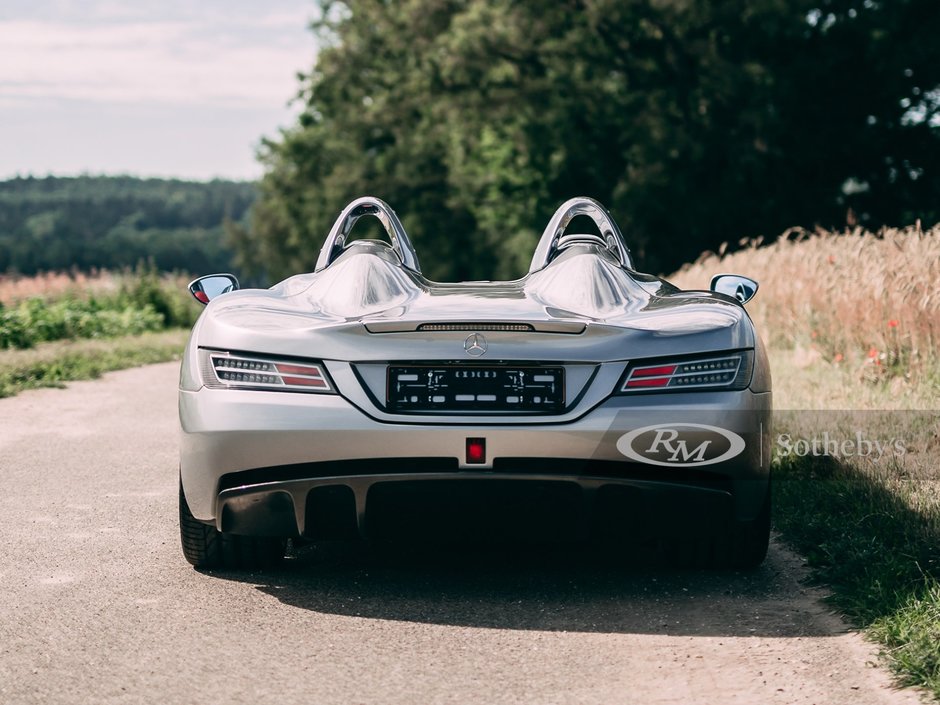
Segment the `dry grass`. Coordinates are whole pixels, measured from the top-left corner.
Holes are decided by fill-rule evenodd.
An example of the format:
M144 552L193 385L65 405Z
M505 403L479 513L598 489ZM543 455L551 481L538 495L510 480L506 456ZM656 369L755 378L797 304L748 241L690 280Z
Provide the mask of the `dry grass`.
M876 234L858 229L842 233L789 231L774 243L761 248L759 241L749 242L744 249L724 256L708 253L670 277L681 288L704 288L715 273L732 272L750 276L760 281L760 292L747 307L770 347L803 348L808 356L842 366L855 367L861 376L871 379L918 375L940 360L940 226L925 232L918 228L886 229Z
M855 367L844 364L832 364L810 349L798 346L793 349L772 348L768 350L774 385L774 405L776 409L795 410L841 410L860 409L884 411L913 410L929 411L938 408L938 382L920 379L906 379L902 376L866 383L862 382Z
M89 273L77 272L47 272L28 277L16 275L0 275L0 304L7 305L33 298L41 298L47 300L61 299L68 296L83 297L90 295L109 295L119 293L122 282L122 275L103 270Z

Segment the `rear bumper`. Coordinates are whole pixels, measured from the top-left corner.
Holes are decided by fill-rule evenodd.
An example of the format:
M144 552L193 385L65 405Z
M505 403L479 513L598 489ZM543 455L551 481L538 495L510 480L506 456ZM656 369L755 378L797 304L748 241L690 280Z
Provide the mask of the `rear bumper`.
M567 496L566 506L574 506L587 525L613 493L633 497L644 517L693 512L696 507L721 508L738 520L752 519L760 511L769 479L771 395L749 391L613 397L573 421L562 423L441 425L379 422L338 396L204 389L180 394L182 485L193 516L224 531L261 535L318 535L319 517L332 506L345 506L349 519L337 518L338 523L361 535L373 534L370 507L396 492L435 488L445 497L452 492L473 492L485 485L514 492L520 485L554 488ZM744 451L730 460L700 468L647 466L628 459L618 448L618 441L629 431L667 420L698 420L733 431L747 441ZM466 463L466 438L486 438L486 465Z

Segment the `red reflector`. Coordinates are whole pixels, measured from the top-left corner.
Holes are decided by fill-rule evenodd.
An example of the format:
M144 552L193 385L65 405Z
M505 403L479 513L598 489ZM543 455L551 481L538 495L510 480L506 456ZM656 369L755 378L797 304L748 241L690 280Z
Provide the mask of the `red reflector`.
M466 442L466 462L469 464L482 464L486 462L485 445L485 439L481 438L468 438Z
M676 369L676 365L669 365L665 366L649 367L636 368L632 373L631 378L656 376L667 375L672 375Z
M667 377L662 377L658 378L649 378L631 379L624 385L628 388L635 387L663 387L667 386L671 378Z
M277 370L282 374L308 375L313 376L320 377L321 373L319 369L315 367L302 366L278 363L276 365Z
M326 382L321 378L310 378L286 376L282 376L282 379L285 384L294 385L306 386L320 388L326 388Z

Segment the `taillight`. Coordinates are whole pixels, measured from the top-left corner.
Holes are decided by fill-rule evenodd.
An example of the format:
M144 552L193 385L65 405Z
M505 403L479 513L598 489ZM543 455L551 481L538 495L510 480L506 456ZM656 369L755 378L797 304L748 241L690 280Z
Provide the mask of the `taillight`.
M205 356L203 368L204 380L207 387L331 393L333 390L321 365L313 363L293 360L287 361L256 356L220 352L204 351Z
M729 354L708 356L699 359L661 360L632 364L621 388L621 393L650 391L672 391L710 389L721 389L736 390L745 388L750 381L752 353L748 350Z

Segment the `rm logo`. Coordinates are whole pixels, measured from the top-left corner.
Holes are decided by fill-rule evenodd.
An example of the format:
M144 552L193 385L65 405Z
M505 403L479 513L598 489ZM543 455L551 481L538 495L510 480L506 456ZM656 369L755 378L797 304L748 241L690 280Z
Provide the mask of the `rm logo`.
M690 423L649 425L627 433L619 438L616 445L621 454L638 462L663 466L703 466L722 462L735 457L745 450L745 440L734 432L710 425Z

